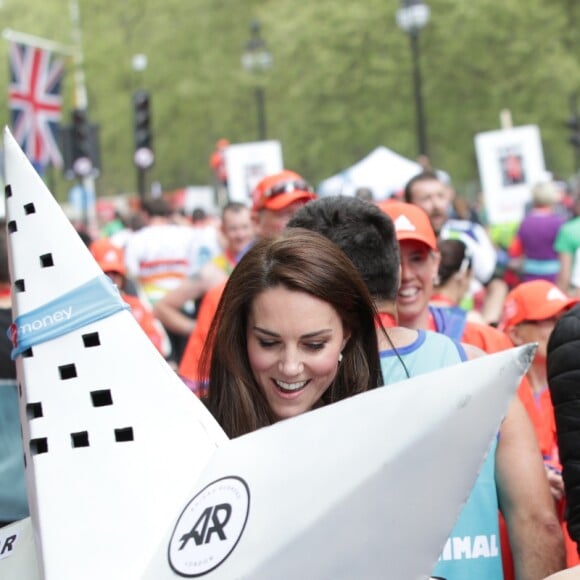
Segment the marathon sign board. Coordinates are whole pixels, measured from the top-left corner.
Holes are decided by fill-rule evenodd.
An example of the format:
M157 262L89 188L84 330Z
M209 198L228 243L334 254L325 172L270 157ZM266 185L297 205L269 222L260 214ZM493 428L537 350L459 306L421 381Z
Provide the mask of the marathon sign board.
M482 190L489 223L494 224L518 222L524 217L526 205L531 201L531 189L537 183L548 179L544 159L539 127L532 125L479 133L475 137L475 146Z

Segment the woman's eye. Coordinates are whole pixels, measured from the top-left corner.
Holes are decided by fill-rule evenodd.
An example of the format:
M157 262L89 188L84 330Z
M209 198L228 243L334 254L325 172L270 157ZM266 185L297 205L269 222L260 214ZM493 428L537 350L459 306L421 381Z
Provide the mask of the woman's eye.
M276 345L277 344L275 341L260 339L258 339L258 344L259 342L260 347L265 348L270 348Z
M306 344L306 348L310 350L316 351L320 350L324 348L325 344L324 342L319 342L315 343L308 343Z

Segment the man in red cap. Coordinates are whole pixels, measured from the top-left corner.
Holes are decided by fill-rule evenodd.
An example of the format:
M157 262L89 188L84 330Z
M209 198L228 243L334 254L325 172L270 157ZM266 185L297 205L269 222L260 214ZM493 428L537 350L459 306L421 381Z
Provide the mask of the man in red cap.
M553 408L547 381L547 343L558 319L570 308L578 302L578 298L571 298L566 295L554 284L545 280L536 280L519 284L508 295L505 302L500 327L515 346L530 343L537 343L538 347L532 364L518 393L534 424L544 459L547 464L559 467ZM560 497L563 490L561 477L555 479L553 469L549 474L553 484L553 488Z
M265 177L257 184L252 194L253 208L253 214L257 229L257 236L262 239L269 238L281 233L292 216L307 202L317 197L309 183L297 173L289 170L282 171Z
M515 570L518 578L540 578L566 565L562 535L553 531L558 522L548 484L545 475L532 425L521 403L515 400L500 428L495 461L497 490L500 506L509 530L509 536L513 549ZM409 328L435 330L465 343L474 345L489 353L501 351L512 346L507 336L493 327L468 321L444 307L432 307L429 303L440 259L437 249L436 238L428 215L419 206L395 201L387 201L379 205L393 220L399 244L401 263L401 282L397 299L398 323ZM499 530L503 533L501 549L505 578L513 578L512 562L503 521Z
M270 238L280 233L286 226L291 217L307 202L317 197L312 187L302 176L295 172L287 170L282 171L265 177L257 184L252 194L252 216L255 223L256 235L258 239ZM225 283L221 283L206 293L198 311L196 326L189 338L178 369L179 374L194 385L199 383L202 377L198 377L198 365L201 352L205 344L208 331L216 311Z
M554 284L545 280L536 280L519 284L508 295L505 302L500 326L516 346L536 342L538 346L533 362L518 390L518 396L526 409L534 426L554 499L556 501L566 543L568 567L578 565L580 561L575 543L570 539L564 519L565 504L564 497L564 488L559 457L554 411L548 386L547 365L547 355L548 341L557 321L564 313L578 302L578 298L570 298Z

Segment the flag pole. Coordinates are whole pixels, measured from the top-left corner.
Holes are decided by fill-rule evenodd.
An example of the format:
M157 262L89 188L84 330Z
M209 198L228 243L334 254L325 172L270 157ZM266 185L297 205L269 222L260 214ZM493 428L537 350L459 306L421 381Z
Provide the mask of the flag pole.
M80 10L78 0L70 0L70 12L72 24L72 36L74 47L73 57L74 61L74 81L75 91L74 96L75 104L75 108L86 111L88 110L88 96L83 65L84 60L82 48L82 33L80 19ZM92 171L89 174L81 177L80 182L83 192L83 220L90 236L94 236L97 232L96 210L95 206L96 196L94 175Z
M84 60L82 48L82 35L80 21L80 12L78 0L70 0L70 11L72 23L73 54L74 64L75 94L75 104L76 108L84 110L88 109L88 101L84 71L83 66Z
M51 40L13 30L9 28L5 28L2 32L2 37L9 41L23 44L48 51L55 52L67 55L74 55L76 51L75 47L56 42Z

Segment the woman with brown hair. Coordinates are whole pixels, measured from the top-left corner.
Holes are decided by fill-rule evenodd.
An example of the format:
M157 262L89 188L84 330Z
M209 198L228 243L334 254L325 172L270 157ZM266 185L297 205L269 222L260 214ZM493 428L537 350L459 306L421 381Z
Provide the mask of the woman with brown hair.
M382 383L375 325L376 312L365 285L354 266L338 247L319 234L297 228L290 229L277 238L258 242L242 259L229 278L207 341L214 348L206 348L202 357L202 366L209 377L207 405L228 435L235 437L378 386Z

